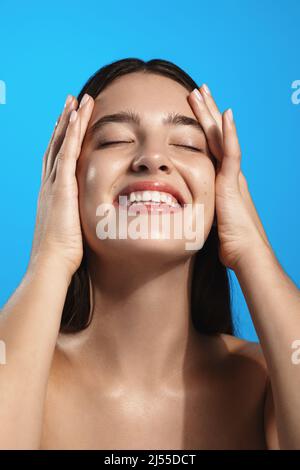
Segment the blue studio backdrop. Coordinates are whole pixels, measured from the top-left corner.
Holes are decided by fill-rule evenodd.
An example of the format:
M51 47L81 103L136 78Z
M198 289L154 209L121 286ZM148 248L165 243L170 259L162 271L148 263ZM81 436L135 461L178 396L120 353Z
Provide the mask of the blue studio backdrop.
M146 60L157 58L173 61L189 73L199 85L207 82L222 112L228 106L233 109L242 150L242 168L258 211L274 250L282 266L299 287L300 276L299 233L300 169L299 140L300 108L300 62L299 58L300 0L216 0L212 2L191 0L187 2L154 0L148 1L116 1L111 2L66 0L44 2L0 0L0 128L1 176L0 194L1 214L1 233L0 305L4 304L22 279L28 263L35 220L37 199L40 183L42 159L55 123L68 93L76 95L87 78L103 65L122 58L135 57ZM240 337L254 341L258 340L249 312L235 275L231 272L233 287L233 309Z

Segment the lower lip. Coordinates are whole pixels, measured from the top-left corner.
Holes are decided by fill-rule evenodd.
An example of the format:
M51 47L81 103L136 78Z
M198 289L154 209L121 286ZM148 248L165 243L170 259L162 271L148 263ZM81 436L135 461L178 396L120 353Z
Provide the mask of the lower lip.
M163 203L159 204L154 204L150 201L148 202L144 202L134 203L133 207L139 216L140 212L140 210L143 211L145 207L146 208L148 213L173 213L178 212L182 210L182 206L173 207ZM113 205L122 209L128 211L128 209L133 206L131 205L120 205L116 200Z

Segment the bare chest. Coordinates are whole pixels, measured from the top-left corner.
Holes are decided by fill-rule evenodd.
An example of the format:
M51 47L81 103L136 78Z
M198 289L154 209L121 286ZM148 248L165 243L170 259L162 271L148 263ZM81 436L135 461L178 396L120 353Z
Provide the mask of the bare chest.
M144 394L137 390L117 391L113 394L100 394L94 391L68 386L62 389L48 392L46 403L43 433L41 443L41 449L159 449L182 449L186 450L207 449L264 449L263 419L263 409L259 394L252 390L250 396L245 390L239 392L235 385L225 384L221 387L216 384L206 384L197 391L183 389L177 392L166 390Z

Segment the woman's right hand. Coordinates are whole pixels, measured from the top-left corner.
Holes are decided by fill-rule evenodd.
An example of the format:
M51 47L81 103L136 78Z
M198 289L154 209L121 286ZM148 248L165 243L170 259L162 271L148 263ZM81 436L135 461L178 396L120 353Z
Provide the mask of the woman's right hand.
M84 137L94 106L94 99L86 94L87 102L83 96L79 109L77 100L74 96L69 95L64 109L57 122L48 146L43 158L43 164L41 184L38 200L35 230L29 265L30 269L41 263L54 263L56 267L65 271L70 279L81 263L83 251L83 247L79 213L78 190L76 175L76 166Z

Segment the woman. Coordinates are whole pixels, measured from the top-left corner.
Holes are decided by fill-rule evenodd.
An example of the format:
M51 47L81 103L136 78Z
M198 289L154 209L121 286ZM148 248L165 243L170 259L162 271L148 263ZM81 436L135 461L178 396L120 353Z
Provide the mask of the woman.
M1 320L1 338L7 347L7 364L1 367L1 421L0 448L57 449L261 449L298 448L300 443L299 367L292 359L293 347L300 336L300 292L285 273L276 259L251 199L240 165L240 150L231 109L221 114L207 86L200 87L176 65L162 60L123 59L103 67L86 84L77 98L69 96L44 157L34 240L28 269L20 285L4 307ZM186 250L186 238L164 240L160 228L156 239L111 238L101 239L97 230L99 204L112 204L118 214L122 211L119 196L126 194L132 204L135 199L147 210L144 216L151 218L157 191L167 197L165 205L182 211L185 204L202 204L204 244L200 249ZM230 309L230 294L227 272L228 267L235 272L247 301L261 345L234 337Z

